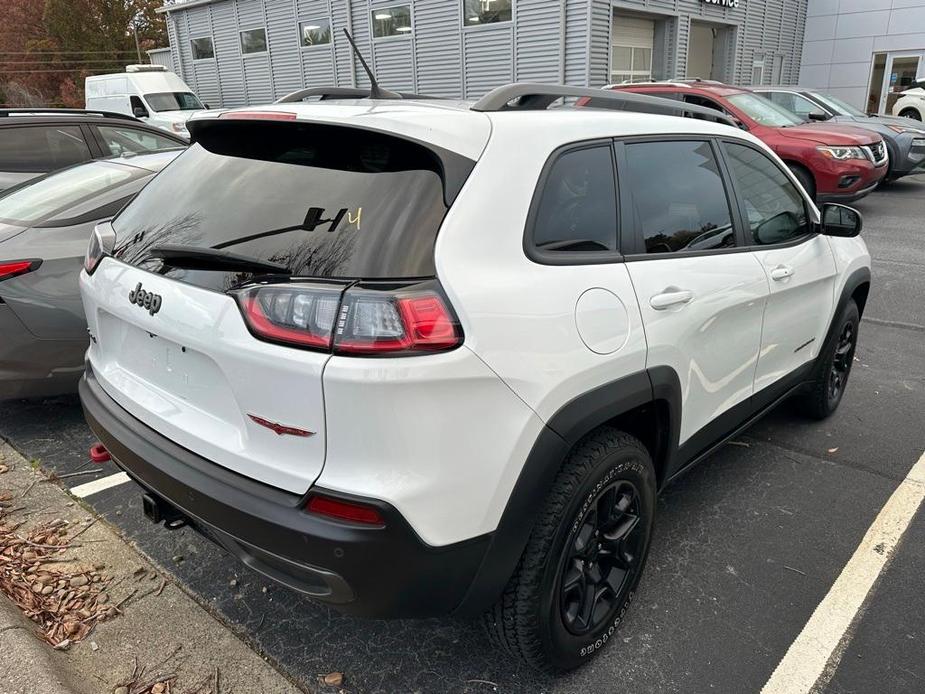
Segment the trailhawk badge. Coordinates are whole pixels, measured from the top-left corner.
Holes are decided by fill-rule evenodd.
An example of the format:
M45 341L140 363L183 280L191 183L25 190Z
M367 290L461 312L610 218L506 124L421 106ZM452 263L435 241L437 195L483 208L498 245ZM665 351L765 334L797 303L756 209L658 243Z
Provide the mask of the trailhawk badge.
M159 311L162 303L162 296L142 289L142 284L140 281L134 290L131 290L128 294L129 301L147 310L152 316Z

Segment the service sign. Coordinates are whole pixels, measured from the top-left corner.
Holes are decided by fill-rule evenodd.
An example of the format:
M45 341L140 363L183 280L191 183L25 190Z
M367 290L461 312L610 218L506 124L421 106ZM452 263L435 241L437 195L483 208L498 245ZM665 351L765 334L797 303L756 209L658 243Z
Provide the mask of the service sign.
M718 5L724 7L733 8L737 8L739 5L739 0L703 0L703 2L710 4Z

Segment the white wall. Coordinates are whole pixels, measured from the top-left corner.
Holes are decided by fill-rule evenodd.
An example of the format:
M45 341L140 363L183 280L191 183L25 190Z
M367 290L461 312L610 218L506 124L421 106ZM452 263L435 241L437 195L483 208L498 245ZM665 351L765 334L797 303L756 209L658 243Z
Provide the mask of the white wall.
M872 57L875 52L925 50L925 0L809 0L808 4L804 47L799 81L802 86L823 88L862 109L866 108Z

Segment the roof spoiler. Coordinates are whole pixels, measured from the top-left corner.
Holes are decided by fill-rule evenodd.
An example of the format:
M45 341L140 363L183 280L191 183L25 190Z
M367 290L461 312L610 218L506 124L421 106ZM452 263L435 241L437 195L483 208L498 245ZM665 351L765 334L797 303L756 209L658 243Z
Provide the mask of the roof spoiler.
M560 98L575 98L586 99L582 106L586 107L687 117L695 117L739 128L735 119L717 110L664 98L628 92L621 92L583 87L526 83L516 83L495 88L473 105L472 110L482 112L495 112L513 110L545 110Z

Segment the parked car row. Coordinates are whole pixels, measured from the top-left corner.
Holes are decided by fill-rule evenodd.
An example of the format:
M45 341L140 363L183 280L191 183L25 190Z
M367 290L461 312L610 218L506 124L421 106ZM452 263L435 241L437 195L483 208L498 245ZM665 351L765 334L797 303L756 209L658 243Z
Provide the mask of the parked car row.
M925 131L920 124L905 118L868 117L836 99L812 90L760 87L749 89L700 80L613 85L613 89L658 96L716 109L734 118L740 127L754 134L771 147L788 166L812 198L820 202L831 201L851 202L869 194L885 178L894 179L920 171L925 161Z
M763 413L791 396L812 419L830 416L844 396L871 279L859 212L836 203L865 195L887 175L891 157L880 131L805 120L753 91L704 82L647 83L602 89L508 84L472 104L403 96L378 88L370 91L307 90L269 106L198 112L188 122L191 147L83 163L21 184L0 199L0 331L14 338L0 346L0 380L13 395L53 392L77 379L87 422L115 462L143 487L145 513L172 528L188 523L259 573L347 612L380 618L480 613L491 639L541 671L565 671L591 659L612 639L637 589L651 541L657 491ZM86 248L76 296L75 250Z

